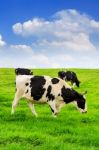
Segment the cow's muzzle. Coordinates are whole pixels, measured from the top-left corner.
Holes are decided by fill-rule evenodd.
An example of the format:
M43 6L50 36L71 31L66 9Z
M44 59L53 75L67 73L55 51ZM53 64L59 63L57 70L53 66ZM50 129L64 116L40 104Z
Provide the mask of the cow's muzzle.
M80 109L80 111L82 114L87 113L87 110L83 109Z

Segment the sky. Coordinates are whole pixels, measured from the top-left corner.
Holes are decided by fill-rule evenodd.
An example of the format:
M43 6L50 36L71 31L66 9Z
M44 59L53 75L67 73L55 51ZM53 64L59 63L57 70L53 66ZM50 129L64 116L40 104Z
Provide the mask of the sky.
M0 3L0 68L10 68L14 67L15 68L19 67L30 68L99 68L99 1L97 0L39 0L1 0Z

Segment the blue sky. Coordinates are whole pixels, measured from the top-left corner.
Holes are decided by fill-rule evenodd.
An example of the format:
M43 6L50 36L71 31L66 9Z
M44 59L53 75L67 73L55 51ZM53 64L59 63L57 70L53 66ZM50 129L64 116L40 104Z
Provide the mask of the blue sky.
M41 68L65 68L69 67L82 68L99 68L99 60L98 62L99 54L99 1L97 0L49 0L1 0L0 11L0 67L18 67Z

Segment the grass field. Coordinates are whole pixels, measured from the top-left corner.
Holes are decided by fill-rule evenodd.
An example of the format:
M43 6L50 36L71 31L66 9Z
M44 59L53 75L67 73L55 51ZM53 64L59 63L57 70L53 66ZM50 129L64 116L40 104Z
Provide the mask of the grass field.
M78 112L73 104L69 104L64 107L60 113L57 118L52 118L50 108L45 104L41 105L41 104L34 105L39 116L38 118L35 118L30 111L24 98L21 100L19 106L17 107L14 115L11 115L11 107L12 101L14 97L15 91L15 78L14 69L0 69L0 150L99 150L99 70L76 69L71 69L76 72L81 82L80 88L74 88L78 91L82 92L86 90L88 91L87 98L88 110L88 114L81 114ZM33 71L35 75L44 75L57 76L58 69L34 69Z

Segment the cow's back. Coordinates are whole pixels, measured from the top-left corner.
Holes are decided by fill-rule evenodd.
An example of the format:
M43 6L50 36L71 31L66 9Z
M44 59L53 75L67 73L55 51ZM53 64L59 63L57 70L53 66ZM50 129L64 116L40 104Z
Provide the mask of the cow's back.
M36 101L40 102L44 101L45 102L49 100L57 98L58 95L61 95L61 90L63 86L64 86L68 88L70 88L70 86L63 80L59 78L52 78L48 76L36 76L20 75L16 77L16 86L17 90L21 91L21 92L25 98Z

